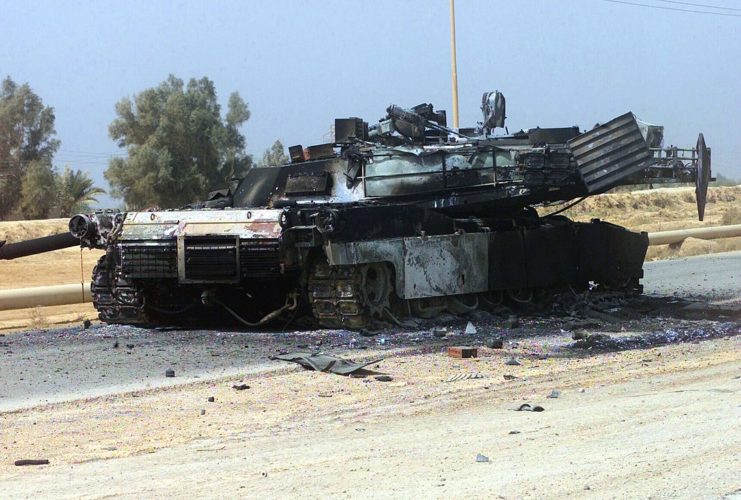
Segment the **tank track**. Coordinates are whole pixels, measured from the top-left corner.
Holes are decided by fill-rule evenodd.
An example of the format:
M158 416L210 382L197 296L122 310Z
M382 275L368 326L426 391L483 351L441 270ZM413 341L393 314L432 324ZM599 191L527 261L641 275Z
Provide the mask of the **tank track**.
M367 326L370 319L365 312L359 268L354 266L340 267L330 267L325 261L319 261L313 267L308 282L308 295L313 314L322 326L329 328L342 328L359 329Z
M109 260L107 256L102 256L94 267L91 285L91 293L94 307L98 312L99 319L107 323L132 324L143 324L150 323L149 319L138 304L140 300L140 293L132 287L126 286L117 286L114 294L112 283L114 278L109 267Z

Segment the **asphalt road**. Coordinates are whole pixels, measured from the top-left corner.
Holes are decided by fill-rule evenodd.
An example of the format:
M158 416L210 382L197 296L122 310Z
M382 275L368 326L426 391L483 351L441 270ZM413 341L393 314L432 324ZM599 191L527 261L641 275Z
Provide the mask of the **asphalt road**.
M648 294L672 296L676 295L684 297L700 297L717 300L732 299L741 300L741 251L690 257L678 259L648 262L644 264L644 292Z
M0 335L0 412L45 403L146 388L172 385L230 375L244 374L280 368L285 365L268 360L269 356L281 351L316 349L328 350L341 355L358 348L394 349L431 341L430 329L394 335L384 346L383 337L365 338L351 332L339 330L296 331L292 332L180 330L172 329L145 329L123 326L96 325L88 329L74 326L44 331L30 331ZM741 299L741 252L645 263L645 293L665 296L704 297L716 300ZM559 333L562 322L523 318L523 327L512 336L547 338L550 343L571 341L568 334ZM500 321L493 317L490 321L474 320L483 332L501 331ZM466 320L454 320L450 328L463 330ZM168 367L175 370L175 378L164 377Z

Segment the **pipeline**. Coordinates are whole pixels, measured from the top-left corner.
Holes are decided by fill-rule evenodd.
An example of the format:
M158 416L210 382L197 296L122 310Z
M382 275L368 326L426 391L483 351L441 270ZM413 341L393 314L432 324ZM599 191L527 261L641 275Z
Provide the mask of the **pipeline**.
M90 283L78 283L74 284L34 287L17 289L12 289L0 290L0 310L8 310L30 308L40 306L52 306L85 303L91 302L92 298L90 290Z
M680 243L688 238L706 239L716 239L734 237L741 237L741 224L721 226L693 228L649 233L649 245L656 245L675 244Z

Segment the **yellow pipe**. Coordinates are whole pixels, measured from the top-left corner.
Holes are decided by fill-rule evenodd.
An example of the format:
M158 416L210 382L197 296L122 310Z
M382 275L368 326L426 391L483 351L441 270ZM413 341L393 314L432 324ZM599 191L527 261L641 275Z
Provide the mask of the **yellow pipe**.
M83 284L76 284L45 286L28 288L0 290L0 310L6 310L30 308L40 306L52 306L74 304L91 302L90 282Z
M733 237L741 237L741 224L733 225L695 228L649 233L649 245L653 245L674 244L679 243L690 237L700 239L715 239Z
M457 65L456 56L455 16L454 0L450 0L450 21L451 43L451 52L452 72L451 76L452 80L453 115L453 128L458 130L459 126L458 101Z

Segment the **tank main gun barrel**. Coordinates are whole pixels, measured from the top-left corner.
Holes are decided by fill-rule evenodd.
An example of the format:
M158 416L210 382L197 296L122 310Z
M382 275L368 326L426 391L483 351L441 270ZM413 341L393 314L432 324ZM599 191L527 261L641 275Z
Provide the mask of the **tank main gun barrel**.
M23 257L57 250L77 246L81 241L70 233L57 234L14 243L6 244L0 246L0 260L9 260Z

